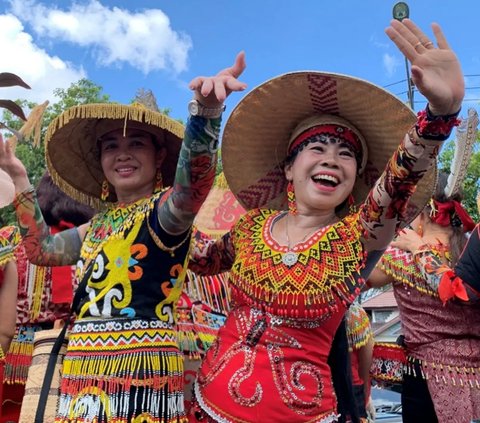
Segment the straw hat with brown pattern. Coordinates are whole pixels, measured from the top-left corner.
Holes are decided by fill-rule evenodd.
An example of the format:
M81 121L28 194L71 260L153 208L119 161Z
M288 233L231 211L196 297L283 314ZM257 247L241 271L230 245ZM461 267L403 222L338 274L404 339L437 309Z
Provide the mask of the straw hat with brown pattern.
M53 180L62 190L73 198L94 208L100 209L106 206L101 199L102 183L105 178L100 163L100 159L97 142L100 137L110 131L121 128L125 129L130 128L140 129L154 135L159 145L166 148L167 153L161 167L163 186L169 186L173 183L180 149L184 133L184 126L166 115L150 110L139 104L125 105L110 103L90 104L76 106L68 109L51 122L47 130L45 145L46 163ZM111 203L117 201L115 193L111 192L107 201Z
M265 82L246 95L232 112L226 124L222 141L222 157L225 176L232 191L244 208L267 207L280 210L287 208L286 195L287 182L283 170L289 144L296 129L315 115L332 115L332 124L340 116L354 132L359 132L365 142L367 151L362 151L364 167L356 182L352 193L356 203L361 203L365 198L408 130L417 120L412 110L395 96L380 87L366 81L345 75L314 71L299 71L278 76ZM432 195L436 182L436 168L434 165L421 180L409 204L406 220L410 221L422 210Z

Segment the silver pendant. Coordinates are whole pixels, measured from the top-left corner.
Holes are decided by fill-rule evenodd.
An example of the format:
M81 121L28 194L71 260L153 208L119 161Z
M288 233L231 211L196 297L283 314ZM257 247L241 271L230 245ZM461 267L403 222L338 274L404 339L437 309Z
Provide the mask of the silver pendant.
M297 263L298 259L298 254L294 252L290 251L287 252L282 255L282 261L286 266L290 267Z

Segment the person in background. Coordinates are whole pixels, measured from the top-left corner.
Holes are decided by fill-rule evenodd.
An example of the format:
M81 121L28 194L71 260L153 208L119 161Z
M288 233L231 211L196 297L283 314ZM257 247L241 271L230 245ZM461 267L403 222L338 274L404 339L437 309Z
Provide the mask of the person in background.
M215 241L199 237L192 252L191 270L200 274L212 274L230 270L231 310L214 343L207 352L194 387L195 401L189 417L191 422L329 422L338 420L337 396L342 398L349 391L334 390L332 379L340 370L330 370L328 359L334 337L347 309L359 294L365 282L363 275L368 275L397 231L426 204L433 190L434 169L429 173L441 145L458 123L457 118L464 95L464 80L459 63L438 25L433 25L438 47L410 20L392 21L386 33L412 63L412 73L416 87L429 101L428 107L415 118L411 110L397 98L381 88L350 76L310 71L288 73L265 82L243 98L228 120L222 140L223 169L230 188L247 212L225 236ZM349 412L353 421L359 421L354 409Z
M476 224L469 237L460 257L453 268L449 266L433 251L424 250L419 258L424 264L421 268L422 273L429 286L435 291L437 291L440 299L445 306L450 301L468 305L478 306L480 298L480 262L478 258L480 257L480 224ZM403 233L402 241L405 247L410 251L415 251L419 249L423 243L423 239L414 232ZM480 214L480 192L477 196L477 206Z
M370 369L372 362L372 357L374 341L369 317L361 305L354 303L348 309L345 317L346 321L347 334L352 370L353 386L358 415L361 421L374 420L375 412L371 399Z
M19 233L17 228L13 226L0 227L0 356L3 362L8 351L15 333L15 326L16 308L15 310L18 281L17 265L15 261L14 250L19 241Z
M20 241L14 251L18 272L19 282L15 300L16 306L16 327L14 339L5 360L5 368L3 380L3 414L6 421L18 421L28 373L32 358L35 332L52 329L56 320L63 320L68 317L73 294L77 286L74 266L48 267L38 266L30 262L27 258L24 244ZM63 192L54 184L50 175L46 172L40 180L36 190L39 207L51 234L67 229L84 224L90 220L94 214L93 209L72 199Z
M3 381L5 362L5 354L8 352L10 344L15 332L15 303L18 280L17 269L13 253L15 233L18 233L15 227L2 227L0 230L0 377ZM0 383L0 422L4 423L3 402L3 388Z
M480 393L479 387L480 357L480 313L477 307L467 307L455 302L443 306L438 290L432 287L427 276L432 263L429 258L436 257L445 265L454 267L468 238L464 235L475 227L473 222L461 205L461 195L459 191L449 193L447 189L448 174L440 171L435 193L427 206L408 228L403 229L382 258L378 266L370 275L368 281L369 286L378 287L391 283L398 304L407 359L406 370L403 375L402 394L403 422L467 422L480 416Z

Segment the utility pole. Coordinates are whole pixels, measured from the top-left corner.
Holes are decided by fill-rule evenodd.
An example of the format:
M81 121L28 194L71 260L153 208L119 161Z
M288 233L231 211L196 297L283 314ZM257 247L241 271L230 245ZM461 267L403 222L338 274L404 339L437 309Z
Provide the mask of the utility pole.
M401 21L406 18L409 18L409 8L406 2L399 2L394 5L393 10L393 18L399 21ZM407 59L405 56L405 60L407 83L407 92L409 104L412 110L414 110L414 93L413 84L411 79L410 74L409 64Z

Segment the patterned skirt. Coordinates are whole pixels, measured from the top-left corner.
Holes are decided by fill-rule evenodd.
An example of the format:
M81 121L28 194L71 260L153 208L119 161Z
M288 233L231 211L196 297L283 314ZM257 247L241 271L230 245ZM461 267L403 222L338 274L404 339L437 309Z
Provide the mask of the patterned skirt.
M170 326L158 320L122 319L110 320L82 320L75 323L69 336L68 350L64 362L59 404L55 423L89 422L94 423L182 423L187 421L184 410L183 391L183 357L178 348L175 332Z

